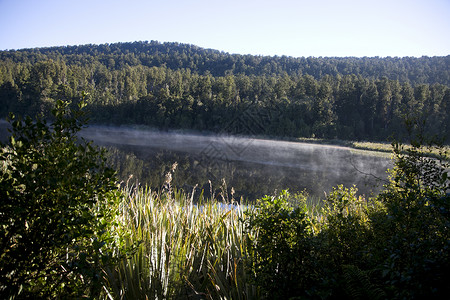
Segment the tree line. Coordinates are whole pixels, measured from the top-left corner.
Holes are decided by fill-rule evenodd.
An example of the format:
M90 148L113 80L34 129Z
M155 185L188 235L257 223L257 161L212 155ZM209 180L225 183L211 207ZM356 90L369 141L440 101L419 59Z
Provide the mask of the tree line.
M91 117L93 122L113 124L140 124L165 129L188 129L239 134L260 134L274 136L385 140L395 134L398 139L405 135L403 122L405 118L415 118L424 122L425 132L432 134L446 134L449 139L450 57L394 58L311 58L273 57L230 54L185 44L152 42L142 42L43 48L0 52L0 114L3 118L9 111L32 115L39 113L48 114L56 99L77 100L82 91L90 94Z
M385 76L392 80L398 80L402 82L408 82L413 85L425 83L429 84L438 83L450 85L450 73L449 68L450 56L442 57L388 57L384 58L376 57L312 57L264 56L231 54L211 49L206 49L189 44L169 43L160 43L156 41L145 42L120 43L96 45L90 44L86 45L40 48L5 51L0 51L0 62L9 61L13 63L34 63L51 59L56 61L62 60L69 65L86 65L98 62L111 70L118 70L128 66L162 67L163 66L173 70L184 69L190 69L193 73L202 74L209 73L214 76L220 76L241 74L246 75L280 75L285 72L289 75L310 75L317 79L327 75L349 75L353 74L374 79Z

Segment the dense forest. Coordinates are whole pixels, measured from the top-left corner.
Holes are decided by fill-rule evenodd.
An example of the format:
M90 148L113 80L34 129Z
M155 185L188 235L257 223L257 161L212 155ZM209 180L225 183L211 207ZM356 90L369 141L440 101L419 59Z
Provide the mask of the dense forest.
M361 140L386 140L394 136L400 139L405 136L404 121L408 118L418 119L428 134L438 134L450 141L450 56L442 57L333 58L311 57L305 58L256 56L231 54L186 44L151 42L141 42L42 48L0 51L0 117L5 118L9 112L32 115L39 113L47 114L57 99L70 100L76 103L83 91L90 94L91 123L145 125L162 129L185 129L249 135L263 135L283 137L307 137Z

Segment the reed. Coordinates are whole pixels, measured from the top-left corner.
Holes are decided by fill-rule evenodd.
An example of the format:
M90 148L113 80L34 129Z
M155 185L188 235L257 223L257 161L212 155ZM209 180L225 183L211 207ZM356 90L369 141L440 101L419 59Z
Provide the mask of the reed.
M201 193L198 204L193 204L194 194L188 195L179 190L170 187L170 177L163 192L152 191L148 188L138 187L126 188L124 200L122 204L119 230L126 236L126 244L130 247L135 246L135 250L131 256L122 259L117 266L104 270L104 297L111 299L258 299L258 291L250 282L250 276L246 270L247 245L250 233L244 231L244 207L231 201L225 204L216 200L216 195L206 200Z

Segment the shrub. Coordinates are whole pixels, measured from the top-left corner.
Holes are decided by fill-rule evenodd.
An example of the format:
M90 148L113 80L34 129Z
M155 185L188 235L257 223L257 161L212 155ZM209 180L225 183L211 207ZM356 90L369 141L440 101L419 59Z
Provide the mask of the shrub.
M336 260L339 264L346 263L350 263L356 259L360 259L360 257L352 257L358 252L362 252L361 246L361 241L367 233L368 228L367 203L364 197L357 195L357 189L354 187L350 188L346 188L339 184L325 199L322 211L323 224L321 234L325 236L326 240L326 244L333 256L332 260Z
M424 137L420 136L407 148L400 144L394 143L395 166L391 173L390 182L379 196L379 200L384 204L385 210L375 211L370 216L373 228L374 240L372 245L373 263L374 269L378 271L378 281L384 285L389 297L393 299L408 298L441 298L448 297L449 290L448 281L450 277L450 197L449 193L450 183L448 176L449 165L447 154L443 151L443 147L425 143ZM433 147L435 152L440 152L439 158L432 158L427 155Z
M12 127L9 145L2 147L0 157L3 167L0 171L0 298L41 298L95 296L100 292L101 267L112 261L113 231L108 230L113 224L120 195L116 187L114 171L106 166L103 152L85 141L78 141L76 134L86 122L85 114L82 110L84 101L75 109L71 110L66 102L58 101L52 111L53 119L51 126L38 116L34 122L29 116L23 121L11 115L10 123Z
M365 198L357 195L357 190L355 187L349 188L339 185L328 195L324 201L321 217L321 229L316 238L316 247L319 278L315 285L315 293L328 296L350 298L349 291L357 290L353 283L358 281L359 278L352 278L352 281L348 280L351 271L355 274L364 274L357 268L365 267L367 259L369 255L368 242L371 238L370 225L368 215L368 205ZM356 270L361 272L354 272Z
M314 276L314 258L311 254L312 247L311 240L313 236L314 224L307 211L305 194L290 195L287 191L283 191L276 197L266 196L258 200L253 210L248 211L247 230L256 232L256 237L251 241L250 258L250 267L254 275L255 282L263 291L267 298L286 299L290 297L299 295L309 288L310 276ZM295 208L289 203L293 201L301 204Z

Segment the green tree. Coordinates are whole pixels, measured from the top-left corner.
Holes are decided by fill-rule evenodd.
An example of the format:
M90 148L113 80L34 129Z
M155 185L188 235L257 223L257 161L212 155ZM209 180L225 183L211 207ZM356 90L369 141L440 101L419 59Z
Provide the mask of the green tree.
M102 266L111 263L114 237L110 226L114 225L120 194L116 185L115 172L105 165L104 151L100 150L84 140L78 141L76 134L87 121L81 108L85 105L82 101L78 108L71 110L67 102L57 101L52 113L54 119L51 125L40 117L33 121L29 116L23 121L11 116L12 133L9 144L1 148L0 157L0 298L66 298L87 296L94 297L100 293L101 273Z
M391 171L390 181L378 198L384 206L384 209L374 211L370 216L372 226L373 240L370 247L373 268L378 274L377 282L382 283L389 299L444 299L448 297L449 289L448 282L450 266L450 212L450 188L448 154L442 146L433 146L421 131L411 142L411 146L406 147L400 144L394 143L395 168ZM429 157L428 153L430 149L439 152L439 158ZM409 123L410 128L417 127L417 124Z
M362 96L361 95L361 100L363 107L363 116L366 121L366 131L370 136L374 136L374 123L376 116L376 110L379 94L376 86L374 82L370 82L366 88Z
M378 93L379 91L379 98L376 105L376 117L377 127L383 130L387 129L388 126L391 120L391 117L389 113L391 105L392 99L392 93L389 80L384 76L382 79L376 82Z

